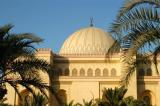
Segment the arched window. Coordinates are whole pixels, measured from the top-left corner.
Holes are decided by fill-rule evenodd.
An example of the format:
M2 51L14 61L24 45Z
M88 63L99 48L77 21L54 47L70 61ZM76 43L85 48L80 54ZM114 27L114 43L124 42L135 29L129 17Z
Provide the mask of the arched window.
M143 100L147 106L150 106L151 104L151 99L149 95L147 95L143 97Z
M95 76L101 76L101 71L98 67L95 71Z
M139 76L144 76L145 74L144 68L143 70L142 68L138 70Z
M74 68L72 71L72 76L77 76L77 69Z
M142 100L145 102L146 106L151 106L152 102L151 100L153 99L151 95L151 94L150 90L145 90L142 95Z
M85 76L85 71L82 67L80 70L80 76Z
M65 105L67 100L67 95L65 90L64 89L60 89L57 93L58 98L60 99L63 105Z
M93 77L93 71L90 67L87 72L87 76L91 77L92 75Z
M111 76L116 76L116 70L117 69L113 68L111 70Z
M106 69L103 69L103 75L104 77L108 76L108 69L104 68Z
M146 76L152 76L152 71L149 67L149 69L147 69Z
M70 69L66 68L64 74L65 76L69 76L69 70Z

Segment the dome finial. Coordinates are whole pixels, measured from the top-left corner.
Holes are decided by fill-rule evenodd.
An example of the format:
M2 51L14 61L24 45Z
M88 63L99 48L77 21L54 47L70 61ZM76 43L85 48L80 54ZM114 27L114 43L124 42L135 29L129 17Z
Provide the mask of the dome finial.
M93 27L93 17L90 17L90 27Z

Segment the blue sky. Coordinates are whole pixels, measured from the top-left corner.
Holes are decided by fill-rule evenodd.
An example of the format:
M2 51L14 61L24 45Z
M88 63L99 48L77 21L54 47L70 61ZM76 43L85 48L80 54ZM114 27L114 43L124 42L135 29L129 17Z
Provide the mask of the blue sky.
M1 12L0 17L0 26L4 25L9 23L14 25L14 28L12 30L13 33L18 33L31 32L44 39L44 42L36 46L36 47L41 48L50 48L55 52L59 53L58 52L62 45L65 39L71 34L80 28L89 27L90 17L94 17L94 26L97 27L101 28L105 30L109 30L109 27L114 20L119 9L122 5L124 1L125 0L0 0L0 8Z

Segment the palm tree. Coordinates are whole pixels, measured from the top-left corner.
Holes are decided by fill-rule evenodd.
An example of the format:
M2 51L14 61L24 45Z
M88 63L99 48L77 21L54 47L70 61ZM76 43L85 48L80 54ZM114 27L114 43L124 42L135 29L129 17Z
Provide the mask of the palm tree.
M50 66L46 61L39 59L35 57L35 47L32 45L35 43L39 43L43 41L42 39L30 33L17 34L13 34L9 32L12 28L14 26L10 25L6 25L0 28L0 85L2 86L6 86L4 85L8 84L15 89L14 90L18 93L19 97L20 95L18 88L17 90L17 85L23 86L25 88L35 96L34 92L33 91L34 88L39 89L43 94L47 94L45 92L46 88L50 88L49 87L47 84L43 83L42 79L39 76L39 71L41 71L49 73L50 67Z
M147 104L146 105L144 101L133 99L135 98L131 96L127 96L129 97L124 98L124 102L125 102L127 106L151 106Z
M32 106L46 106L48 102L47 98L41 94L39 93L35 95L37 96L35 98L31 98L33 99L31 105Z
M83 104L77 104L77 106L93 106L93 99L92 99L89 101L87 101L83 99Z
M111 27L111 32L114 38L115 38L115 42L112 46L109 51L109 53L120 52L120 51L124 52L123 58L124 66L124 75L121 80L121 84L123 85L127 85L131 75L134 73L136 67L141 63L143 63L142 58L143 56L144 57L153 60L153 62L157 67L157 58L158 54L160 51L160 16L159 12L160 6L160 0L126 0L126 1L123 6L120 10L118 15ZM157 69L157 74L158 72L158 68L156 67ZM140 58L136 56L140 56L141 58ZM153 58L150 57L153 56Z
M46 97L40 93L36 93L34 98L32 97L28 98L31 100L26 101L21 104L21 106L46 106L48 103L48 101Z
M101 104L98 105L101 106L126 106L126 105L123 100L124 96L127 91L128 90L123 87L118 88L116 87L115 87L115 89L110 88L106 89L106 87L103 91L103 100Z

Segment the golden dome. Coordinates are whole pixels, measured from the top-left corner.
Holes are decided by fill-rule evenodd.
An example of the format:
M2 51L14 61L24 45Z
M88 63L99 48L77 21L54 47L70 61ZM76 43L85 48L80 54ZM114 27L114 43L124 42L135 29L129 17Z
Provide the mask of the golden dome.
M77 31L68 37L68 39L66 39L61 48L59 53L61 54L65 54L82 55L96 55L105 54L107 53L109 48L110 48L114 41L114 40L110 35L110 34L98 28L92 27L86 27L88 28L81 29Z

